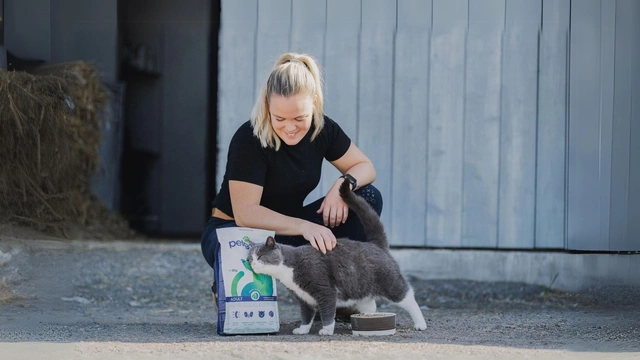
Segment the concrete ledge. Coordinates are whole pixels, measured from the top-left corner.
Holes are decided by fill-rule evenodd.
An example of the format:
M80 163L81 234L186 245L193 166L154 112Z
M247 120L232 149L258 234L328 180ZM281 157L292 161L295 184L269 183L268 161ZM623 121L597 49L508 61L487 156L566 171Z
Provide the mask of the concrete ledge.
M546 286L551 286L554 276L559 275L550 288L568 291L580 291L600 287L632 287L640 292L640 254L574 254L555 252L500 251L483 250L392 249L391 252L398 261L403 272L426 280L464 280L498 282L518 282ZM140 242L130 241L80 241L22 240L6 238L0 235L0 267L9 262L21 251L45 250L52 251L82 251L102 248L117 251L126 251L130 249L141 249L168 250L194 252L197 261L204 261L200 256L200 244L191 242L153 241Z
M404 249L392 249L391 252L398 261L403 272L425 280L450 279L481 281L497 281L520 282L545 286L550 286L554 289L569 291L581 291L592 287L611 286L627 286L640 287L640 254L625 255L615 254L581 254L507 251ZM557 279L552 282L557 273Z

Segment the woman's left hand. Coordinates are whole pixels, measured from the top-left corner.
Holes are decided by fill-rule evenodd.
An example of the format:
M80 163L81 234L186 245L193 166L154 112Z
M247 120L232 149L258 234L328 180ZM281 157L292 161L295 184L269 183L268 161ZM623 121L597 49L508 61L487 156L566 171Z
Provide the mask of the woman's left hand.
M342 178L334 184L325 197L317 213L322 213L324 225L332 228L346 222L348 215L349 208L339 194L339 188L343 180Z

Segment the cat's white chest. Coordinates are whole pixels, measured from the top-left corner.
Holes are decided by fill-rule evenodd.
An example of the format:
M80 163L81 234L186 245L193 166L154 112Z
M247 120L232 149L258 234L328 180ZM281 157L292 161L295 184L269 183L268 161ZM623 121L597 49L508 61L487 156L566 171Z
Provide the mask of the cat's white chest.
M294 282L293 277L293 269L283 266L279 266L278 273L276 277L282 284L290 290L294 292L297 296L311 306L315 307L317 304L316 300L308 293L302 289Z

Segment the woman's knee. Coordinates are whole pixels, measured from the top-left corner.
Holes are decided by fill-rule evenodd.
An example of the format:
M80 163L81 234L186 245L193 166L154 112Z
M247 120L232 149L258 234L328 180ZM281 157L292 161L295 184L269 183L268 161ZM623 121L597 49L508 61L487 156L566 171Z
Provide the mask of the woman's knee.
M217 229L221 228L237 226L233 221L217 219L218 218L211 218L207 223L203 231L201 238L201 250L204 257L208 264L213 268L214 266L215 259L218 242Z
M201 250L204 257L208 264L213 268L215 259L216 246L218 242L217 234L214 228L213 230L210 229L205 229L202 235L201 242Z
M381 214L383 206L383 201L381 192L372 184L368 184L356 190L355 193L365 199L372 207L377 213L379 215Z

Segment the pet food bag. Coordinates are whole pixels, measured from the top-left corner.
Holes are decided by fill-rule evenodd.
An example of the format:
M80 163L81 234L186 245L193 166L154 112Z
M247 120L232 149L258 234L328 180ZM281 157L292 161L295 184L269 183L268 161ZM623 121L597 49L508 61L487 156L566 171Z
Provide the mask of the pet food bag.
M247 259L249 254L250 245L249 241L256 243L264 243L268 236L275 236L275 232L266 230L239 227L217 228L219 244L214 267L218 297L218 313L217 332L221 335L241 334L274 333L279 331L280 322L277 303L276 282L271 276L254 273Z

